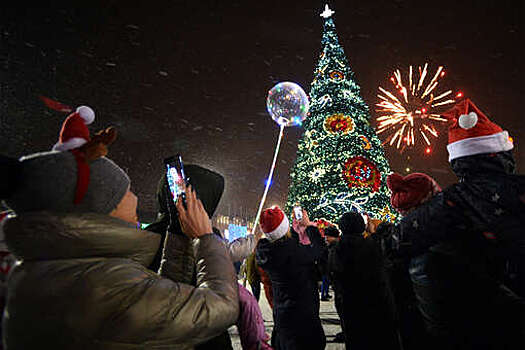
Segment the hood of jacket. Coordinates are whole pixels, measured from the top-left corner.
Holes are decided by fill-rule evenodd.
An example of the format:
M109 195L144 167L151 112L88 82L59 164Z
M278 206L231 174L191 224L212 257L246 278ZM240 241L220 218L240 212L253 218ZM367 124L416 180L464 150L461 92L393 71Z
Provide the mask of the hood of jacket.
M491 154L482 154L463 157L455 159L451 162L451 167L454 172L460 179L464 179L482 175L483 176L511 175L515 173L516 166L512 151L505 151Z
M215 172L197 165L189 164L185 166L185 172L192 186L196 192L210 218L212 217L217 208L224 191L224 177ZM170 211L173 218L176 216L176 208L170 197L166 175L165 172L159 181L157 188L157 195L158 209L157 218L154 223L148 226L148 230L159 233L165 232L170 223ZM170 231L179 231L180 227L177 222L175 227Z
M106 215L91 213L74 213L31 212L6 219L4 225L5 238L9 249L17 257L28 261L37 260L73 259L86 258L129 258L145 266L150 264L160 244L160 235L137 229L134 225Z

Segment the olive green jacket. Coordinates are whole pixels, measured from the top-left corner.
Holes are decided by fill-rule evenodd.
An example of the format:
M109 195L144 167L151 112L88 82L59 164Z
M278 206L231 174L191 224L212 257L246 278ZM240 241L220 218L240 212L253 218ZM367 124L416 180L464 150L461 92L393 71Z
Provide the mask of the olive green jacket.
M76 214L59 214L42 212L27 214L5 220L4 230L8 247L21 261L10 274L8 284L7 306L3 321L4 342L8 350L49 349L91 349L117 350L124 349L188 349L219 334L237 321L239 309L236 277L227 249L215 235L207 235L193 241L196 261L196 287L172 281L147 269L159 245L160 237L156 234L135 229L132 225L111 217L92 213ZM168 267L164 274L169 276Z

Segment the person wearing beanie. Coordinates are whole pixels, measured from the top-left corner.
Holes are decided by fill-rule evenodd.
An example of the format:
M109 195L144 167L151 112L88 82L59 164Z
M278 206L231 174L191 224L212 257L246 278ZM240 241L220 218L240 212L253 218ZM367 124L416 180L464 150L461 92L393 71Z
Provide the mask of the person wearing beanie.
M90 138L80 147L62 151L46 152L20 158L18 185L5 200L16 214L4 220L3 227L8 248L20 261L9 274L6 312L4 316L3 342L6 348L14 350L43 348L56 349L78 349L91 348L118 349L144 348L153 349L188 349L221 333L236 322L239 310L237 282L227 249L212 233L211 223L202 204L191 188L187 188L187 209L178 201L179 220L184 234L195 239L196 270L206 272L198 275L195 286L171 280L168 271L158 274L147 269L159 247L159 235L138 229L136 216L137 198L130 190L130 180L124 171L105 156L108 144L115 140L115 129L107 129Z
M422 347L433 348L435 345L425 330L423 315L428 319L435 316L429 311L438 309L440 304L431 302L432 286L427 271L430 251L419 256L408 258L389 254L390 262L389 277L399 318L400 333L405 350L418 349ZM439 184L431 177L423 173L412 173L405 176L393 173L387 176L387 186L391 192L391 204L401 215L406 215L441 191ZM379 231L383 231L393 225L383 222ZM382 233L375 236L383 237Z
M278 206L263 210L260 219L260 226L265 236L259 240L256 250L256 263L270 276L273 293L273 312L274 326L271 343L273 348L279 350L293 350L306 349L319 350L325 348L326 340L319 316L319 297L315 275L315 262L320 258L322 242L320 232L309 219L306 211L303 210L303 216L296 226L305 228L305 233L308 237L309 244L301 244L298 235L290 235L290 223L286 215Z
M337 284L342 296L342 324L345 337L345 341L347 349L401 349L399 339L393 297L388 281L385 262L378 244L374 239L364 237L366 225L362 214L354 212L347 212L341 216L338 222L342 237L330 259L330 266Z
M429 251L442 254L432 254L433 260L426 263L434 269L427 268L429 277L438 282L434 292L444 303L438 315L434 318L425 319L429 332L442 342L441 346L452 349L483 349L487 348L522 349L525 343L525 286L525 237L522 230L525 225L525 176L515 174L516 166L512 153L513 142L508 133L495 123L469 99L464 99L442 115L449 121L449 143L447 147L451 168L460 181L448 187L405 215L397 225L385 231L394 240L397 253L410 258L419 256ZM430 319L440 320L428 327Z

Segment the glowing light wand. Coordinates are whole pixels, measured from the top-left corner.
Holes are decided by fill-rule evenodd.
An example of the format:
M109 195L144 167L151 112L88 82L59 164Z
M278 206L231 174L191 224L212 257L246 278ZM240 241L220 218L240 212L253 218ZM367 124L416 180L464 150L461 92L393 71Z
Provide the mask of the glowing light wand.
M301 125L308 113L309 107L308 97L302 88L297 84L290 82L283 82L276 85L269 91L267 99L267 108L268 112L274 121L279 125L280 129L279 135L276 146L272 163L268 177L266 181L265 189L259 205L252 232L256 230L265 201L272 181L277 159L280 149L281 142L284 135L284 128L288 126Z

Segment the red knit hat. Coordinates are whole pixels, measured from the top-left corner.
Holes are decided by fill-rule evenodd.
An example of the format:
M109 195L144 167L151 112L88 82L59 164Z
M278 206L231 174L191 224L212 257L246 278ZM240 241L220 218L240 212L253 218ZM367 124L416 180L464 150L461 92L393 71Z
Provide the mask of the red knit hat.
M263 231L270 241L274 241L284 236L289 230L289 221L284 212L277 206L265 209L261 214L260 223L261 230Z
M392 192L391 199L391 203L393 207L403 214L409 210L416 207L428 199L433 195L441 191L440 187L434 179L423 173L413 173L404 177L396 173L394 173L387 176L387 186Z
M90 134L87 125L91 124L94 121L95 117L94 111L89 107L85 106L79 106L76 110L67 117L62 126L59 137L59 141L54 145L53 150L62 151L68 151L82 146L90 140Z
M506 151L513 149L513 144L510 139L507 131L503 131L501 127L490 121L488 117L480 110L478 109L470 99L464 99L448 111L441 115L450 121L449 134L449 143L447 147L449 154L449 161L461 157L478 154Z

